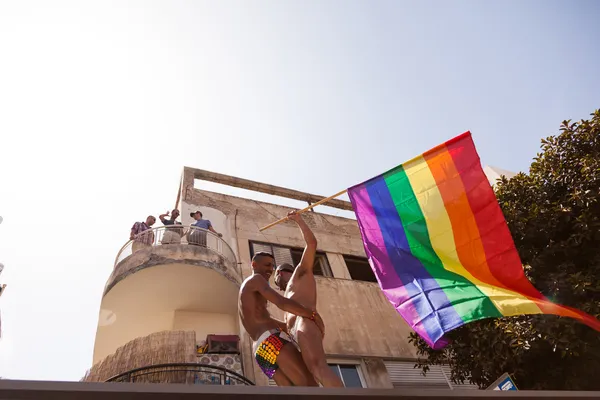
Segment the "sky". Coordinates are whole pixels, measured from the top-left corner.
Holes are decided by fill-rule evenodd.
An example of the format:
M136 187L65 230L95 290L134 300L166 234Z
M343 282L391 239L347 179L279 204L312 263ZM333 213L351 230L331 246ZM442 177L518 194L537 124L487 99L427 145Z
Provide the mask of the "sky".
M586 118L600 103L599 1L386 1L382 0L192 1L0 1L0 217L0 262L5 265L0 281L9 285L0 300L2 335L0 342L0 377L45 380L79 380L90 366L102 291L119 249L127 242L131 225L149 214L159 215L174 206L183 166L191 166L327 196L383 172L466 130L471 130L483 164L524 172L539 149L540 138L557 133L561 120Z

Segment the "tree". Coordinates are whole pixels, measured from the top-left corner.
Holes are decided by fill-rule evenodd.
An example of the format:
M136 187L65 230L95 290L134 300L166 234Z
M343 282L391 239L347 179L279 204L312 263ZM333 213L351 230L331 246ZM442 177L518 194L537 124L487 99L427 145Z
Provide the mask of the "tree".
M528 277L543 294L555 302L577 308L600 318L600 110L595 110L591 119L573 123L569 120L562 123L559 134L542 140L541 152L535 157L528 173L521 173L510 179L502 176L495 188L497 198L503 211ZM452 370L452 379L457 382L471 381L484 389L505 372L511 373L519 389L574 390L600 390L600 333L572 319L546 315L530 315L484 320L468 324L449 333L451 343L444 349L435 352L418 336L411 334L410 341L416 346L420 358L417 365L426 373L429 365L448 363Z

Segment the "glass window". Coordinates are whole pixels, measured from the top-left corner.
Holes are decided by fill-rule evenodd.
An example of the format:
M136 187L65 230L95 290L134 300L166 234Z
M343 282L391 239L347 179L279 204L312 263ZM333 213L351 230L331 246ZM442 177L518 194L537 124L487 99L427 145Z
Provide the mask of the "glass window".
M369 263L367 258L357 257L344 255L343 257L351 277L354 280L358 280L370 282L378 282Z
M331 369L341 378L343 382L345 387L352 388L362 388L364 387L358 370L359 366L352 364L328 364Z
M297 266L300 262L304 249L292 248L266 243L250 242L251 258L256 253L262 251L269 252L274 256L276 265L279 265L283 263L288 263ZM331 277L333 276L330 269L326 254L323 252L316 252L315 263L313 267L314 274L322 276Z
M313 268L314 275L324 276L329 277L333 277L328 263L326 254L322 252L316 252L315 262ZM304 249L300 249L292 248L291 253L293 261L293 265L296 266L300 263Z

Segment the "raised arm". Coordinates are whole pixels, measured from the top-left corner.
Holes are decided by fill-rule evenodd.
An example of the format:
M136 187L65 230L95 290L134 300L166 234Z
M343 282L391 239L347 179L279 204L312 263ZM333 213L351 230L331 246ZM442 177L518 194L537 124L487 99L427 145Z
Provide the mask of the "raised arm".
M163 224L167 216L169 216L169 211L168 211L164 214L159 215L159 218Z
M316 313L293 300L283 296L270 287L267 280L257 274L253 279L253 283L256 291L260 293L266 300L272 303L280 309L286 312L299 316L314 319L316 315Z
M292 220L299 226L306 244L300 263L297 268L298 268L300 274L304 272L312 272L314 267L317 244L317 240L314 234L300 215L295 211L293 211L288 214L288 219Z

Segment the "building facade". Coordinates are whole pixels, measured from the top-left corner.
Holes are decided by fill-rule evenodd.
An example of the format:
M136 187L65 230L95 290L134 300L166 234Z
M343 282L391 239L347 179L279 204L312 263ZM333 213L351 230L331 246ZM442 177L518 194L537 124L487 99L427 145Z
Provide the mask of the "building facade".
M251 274L251 258L256 251L267 251L273 253L277 263L298 264L304 245L299 229L291 222L282 223L263 232L258 229L287 214L289 207L198 189L202 180L311 203L323 197L284 188L185 167L177 200L184 227L192 224L190 213L199 209L223 238L206 231L203 246L192 245L188 236L184 234L180 243L165 242L165 227L152 229L152 238L134 251L132 242L128 242L117 255L114 269L107 282L103 295L94 349L93 366L84 379L88 381L134 381L273 385L260 371L253 358L252 341L242 327L238 317L238 293L241 282ZM324 346L330 367L336 371L348 387L390 388L475 388L471 385L451 384L449 370L443 367L433 368L425 377L414 367L417 356L415 347L407 341L411 330L380 290L365 255L356 220L315 212L307 212L302 215L319 240L315 269L318 291L318 309L326 324ZM350 202L335 200L327 205L344 210L352 210ZM270 305L271 313L282 320L282 312Z

